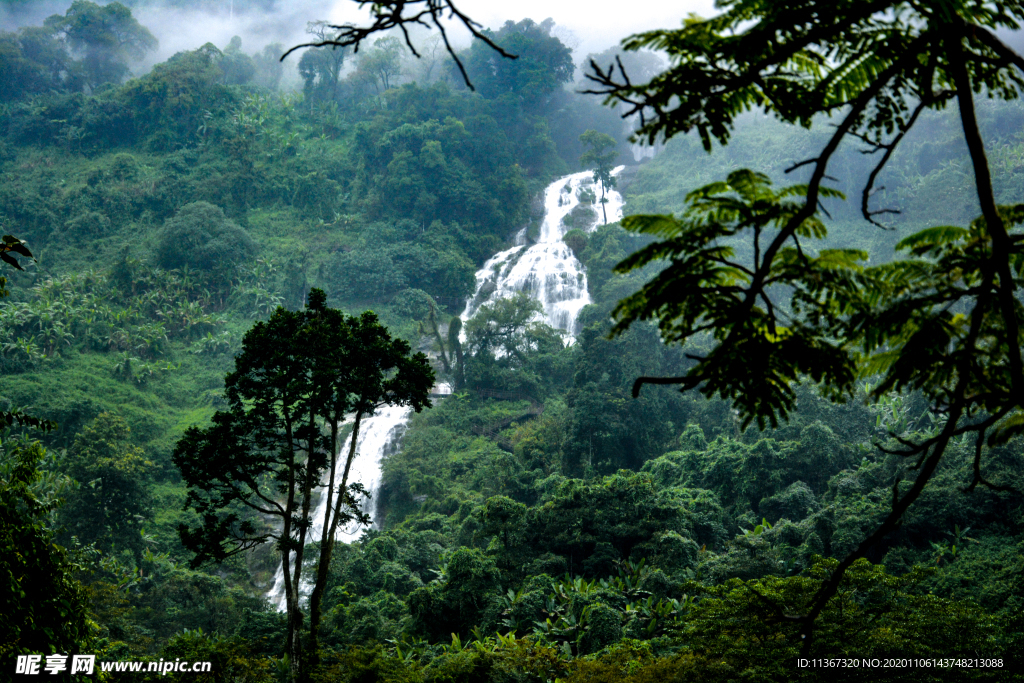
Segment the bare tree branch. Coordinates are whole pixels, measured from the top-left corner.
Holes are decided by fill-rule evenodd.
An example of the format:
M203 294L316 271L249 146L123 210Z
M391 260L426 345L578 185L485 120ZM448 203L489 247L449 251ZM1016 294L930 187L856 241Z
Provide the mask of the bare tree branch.
M459 70L468 88L475 90L460 58L451 43L442 19L455 20L468 30L473 37L483 42L503 58L514 59L519 57L506 51L492 40L483 26L458 9L452 0L392 0L388 2L372 2L368 0L358 0L360 8L369 5L373 20L369 26L358 26L354 24L327 25L338 32L333 39L294 45L281 56L281 62L297 49L313 47L352 47L354 52L358 52L362 43L375 35L396 29L402 32L406 46L415 57L420 58L406 27L414 25L439 31L446 48Z

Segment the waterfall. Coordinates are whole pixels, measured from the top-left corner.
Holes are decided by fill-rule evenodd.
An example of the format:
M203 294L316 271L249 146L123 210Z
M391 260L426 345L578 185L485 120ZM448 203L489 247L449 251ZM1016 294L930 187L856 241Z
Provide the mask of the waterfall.
M523 291L537 299L544 307L544 321L567 334L569 343L573 341L579 311L590 302L586 278L582 266L562 239L567 229L562 221L580 204L580 194L590 188L597 194L599 190L592 182L592 171L585 171L563 177L549 185L545 191L545 214L536 245L526 246L526 228L516 234L514 247L494 255L476 274L476 289L460 317L466 322L485 304ZM363 501L364 511L379 489L382 460L396 450L411 412L410 408L385 406L362 423L349 481L362 483L372 498ZM280 612L285 609L283 566L279 566L267 598ZM605 207L609 222L619 221L622 214L622 197L613 190L607 190ZM310 539L319 540L326 515L326 495L322 494L314 513ZM357 523L337 533L337 539L347 543L357 540L363 530ZM585 229L593 230L603 219L600 203L594 203L598 219ZM300 587L300 594L307 598L313 587L305 579ZM351 441L351 435L341 449L347 455ZM620 166L613 171L616 176L624 167Z
M349 476L349 483L360 482L371 496L360 502L364 511L373 512L366 508L373 503L373 496L379 488L382 460L396 451L412 410L408 407L396 406L383 406L373 416L362 419L355 457L352 463ZM327 514L327 494L323 490L312 516L312 525L307 537L310 541L318 541L321 537ZM268 600L280 611L284 611L286 604L283 564L277 569L272 587L267 594ZM336 535L337 540L348 543L357 540L362 532L362 526L353 521L348 527L339 529ZM313 586L304 578L299 590L302 596L307 598ZM342 447L339 460L342 465L351 445L351 434Z
M578 331L576 327L579 311L590 302L586 278L582 266L562 239L568 229L562 221L580 204L580 194L589 189L599 197L599 188L592 183L592 171L584 171L561 178L546 188L544 197L545 213L536 245L525 246L522 231L517 236L517 245L492 256L476 274L476 290L460 317L466 322L484 305L525 291L543 305L545 322L567 334L570 344ZM609 222L620 221L622 213L622 197L613 190L607 190L605 207ZM593 205L597 215L596 222L586 227L589 232L604 220L600 202ZM612 172L616 176L624 167L620 166Z

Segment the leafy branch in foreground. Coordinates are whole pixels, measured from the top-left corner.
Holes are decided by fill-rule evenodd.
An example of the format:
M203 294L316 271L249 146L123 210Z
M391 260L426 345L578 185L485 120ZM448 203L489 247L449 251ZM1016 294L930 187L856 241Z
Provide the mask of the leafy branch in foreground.
M34 260L33 256L26 246L24 241L17 238L11 235L4 235L0 240L0 259L17 270L24 270L20 263L12 254L16 254Z
M691 194L691 211L682 219L642 215L623 221L627 228L667 238L620 265L620 272L663 258L670 262L665 272L617 308L619 333L635 320L659 317L666 340L680 342L702 332L711 332L718 344L683 378L641 378L637 383L679 384L734 398L745 420L774 423L792 407L791 382L805 374L822 383L832 399L850 396L854 373L884 375L873 395L901 388L920 389L946 421L939 433L916 441L903 440L899 451L918 474L909 488L894 485L892 510L875 530L839 564L804 614L785 618L800 621L805 651L810 647L815 620L836 592L846 570L891 532L930 479L952 439L972 433L976 439L974 478L966 489L988 484L980 466L985 443L996 444L1024 432L1024 363L1021 356L1023 309L1015 293L1022 284L1021 207L997 207L973 100L976 91L1006 100L1016 99L1024 82L1024 59L998 39L995 30L1016 30L1024 16L1024 3L925 2L837 0L821 1L732 0L720 3L721 14L707 21L691 16L681 29L652 31L626 39L625 48L663 50L674 66L642 85L630 82L621 64L591 66L592 91L625 105L625 116L640 116L639 136L650 141L696 130L708 152L714 140L726 145L737 116L757 108L783 121L810 127L816 116L833 116L834 130L816 156L796 163L789 170L810 167L808 184L771 196L737 176ZM940 109L955 98L972 164L981 216L967 228L934 227L905 239L899 247L909 257L885 266L862 268L848 251L808 255L800 242L813 233L831 157L848 136L867 144L867 153L883 153L862 186L861 208L865 219L878 225L868 204L876 178L925 108ZM753 240L753 261L740 264L720 241L736 235ZM780 285L792 290L791 305L782 313Z
M985 479L980 469L983 444L996 445L1024 433L1024 416L1007 359L1024 341L1007 345L1008 332L996 300L998 285L985 266L992 259L992 240L981 217L967 229L949 226L925 229L904 239L896 247L908 258L877 266L863 267L864 253L851 250L822 250L813 256L801 239L822 239L827 232L816 216L803 223L772 263L761 291L750 291L765 235L796 211L805 188L797 185L775 194L765 177L742 169L731 174L727 183L714 183L689 194L690 212L682 219L665 216L631 216L622 221L627 229L664 238L624 260L618 267L620 273L661 261L669 264L642 289L616 306L617 334L639 319L657 319L665 341L680 343L707 332L717 344L683 377L639 378L632 389L637 396L643 383L676 384L733 399L747 424L755 418L761 427L786 417L795 399L791 384L806 376L814 379L835 400L851 397L856 376L881 377L871 392L875 396L906 389L921 391L946 422L937 434L915 442L896 436L901 448L889 451L903 456L919 474L908 488L895 485L891 510L878 528L838 565L834 580L892 531L931 477L951 439L972 435L976 444L971 490L981 485L998 490L1008 490ZM1016 273L1015 286L1024 286L1024 234L1014 229L1008 257ZM742 237L753 243L753 263L745 263L721 240ZM1024 224L1024 205L999 208L1006 226ZM811 624L831 596L829 580L804 620ZM744 305L749 295L757 300L751 308Z
M54 430L58 427L55 422L30 415L16 407L10 410L0 411L0 430L11 428L16 424L21 426L34 428L45 432ZM18 260L12 254L35 260L30 250L25 246L25 242L11 235L4 235L0 240L0 260L18 270L25 270ZM0 276L0 298L8 296L7 281L6 277Z
M798 186L774 193L766 176L745 169L731 173L726 182L713 183L687 195L692 208L683 220L667 216L629 216L621 222L626 229L663 238L628 257L616 267L621 273L665 260L670 264L638 292L620 302L613 312L618 319L612 334L621 334L636 320L657 319L664 342L682 343L698 334L709 332L720 342L706 357L694 357L698 364L683 377L637 379L632 392L637 396L643 383L681 384L683 390L699 387L705 395L719 394L736 402L743 415L745 426L756 418L760 429L787 417L795 399L790 384L804 374L829 387L836 396L852 390L855 373L852 355L817 328L816 320L799 317L778 302L781 286L808 291L844 271L855 271L866 253L852 250L826 250L813 257L804 252L800 239L825 237L826 228L814 214L795 229L791 246L781 248L756 286L753 279L764 264L764 243L801 211L806 187ZM739 236L749 237L754 245L753 263L745 264L736 259L734 248L720 241ZM823 189L824 196L838 196L836 191Z

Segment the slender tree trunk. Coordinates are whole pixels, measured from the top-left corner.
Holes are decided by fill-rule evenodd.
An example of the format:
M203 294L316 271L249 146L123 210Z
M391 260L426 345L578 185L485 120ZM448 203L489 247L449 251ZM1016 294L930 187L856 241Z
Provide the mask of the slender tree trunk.
M449 341L455 357L454 390L461 389L465 383L464 368L464 361L463 352L459 336L461 331L462 323L461 319L455 315L449 325Z
M897 493L895 488L893 505L889 513L878 527L839 563L837 567L819 589L809 613L804 617L800 635L802 642L802 656L808 656L811 651L815 621L838 590L845 572L858 560L864 557L890 533L897 528L903 515L924 489L942 458L962 413L962 404L954 405L941 438L932 448L911 488L900 498L896 499Z
M303 619L300 605L301 595L302 567L310 517L311 500L315 477L311 461L314 456L314 440L310 437L306 450L305 475L301 483L301 504L300 523L295 555L293 577L295 627L292 632L291 646L294 651L292 669L298 673L299 681L308 679L306 663L301 661L302 655L301 635ZM308 426L311 435L315 433L315 413L310 409ZM287 430L289 443L294 443L290 425ZM294 465L290 471L296 471ZM295 458L293 446L293 463ZM290 488L295 489L293 484Z
M338 494L333 503L333 509L329 504L324 522L324 532L321 543L320 555L314 587L310 597L310 620L308 644L308 659L312 667L317 663L318 633L322 615L322 599L326 586L333 549L336 542L336 532L346 499L347 486L351 465L357 450L357 444L363 411L357 411L351 436L350 446L340 484L337 489ZM333 494L333 488L335 467L332 462L331 490Z
M448 355L436 321L434 308L432 304L428 321L439 348L440 359L445 373L450 375L451 368Z
M302 613L298 606L297 593L289 593L288 598L292 606L289 608L288 625L289 630L287 648L289 659L289 680L295 683L301 679L301 670L300 666L302 653L300 636L303 619Z
M302 618L298 598L297 578L292 576L292 553L291 548L292 518L295 507L295 453L292 449L289 470L288 495L284 513L281 538L282 550L282 571L285 584L285 592L287 619L287 630L286 649L289 659L289 680L294 683L299 680L300 672L301 648L300 637ZM292 430L290 420L286 419L286 433L291 444Z
M1016 311L1015 286L1008 257L1011 252L1011 240L996 206L990 171L983 141L981 137L975 113L971 83L967 71L961 41L959 35L951 50L956 55L952 61L961 121L972 162L975 178L977 196L992 244L992 255L990 262L1000 282L997 295L999 306L1006 329L1006 342L1009 349L1007 354L1011 376L1011 384L1018 397L1024 396L1024 362L1021 357L1019 338L1020 332Z
M293 683L298 680L300 671L299 666L301 651L299 638L302 622L302 616L298 606L297 593L294 589L291 571L292 553L286 545L282 552L282 568L285 585L285 595L287 620L286 652L289 658L289 680ZM291 507L286 509L285 523L283 533L290 533L290 525ZM289 537L282 535L282 542Z
M608 222L607 220L606 203L607 203L606 196L606 190L604 181L602 179L601 184L602 193L600 203L601 201L604 223L606 226Z

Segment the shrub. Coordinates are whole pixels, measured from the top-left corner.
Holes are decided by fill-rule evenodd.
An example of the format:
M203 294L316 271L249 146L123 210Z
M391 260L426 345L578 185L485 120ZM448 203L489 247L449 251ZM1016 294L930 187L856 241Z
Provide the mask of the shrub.
M577 258L580 259L582 253L587 246L588 242L586 233L582 230L578 228L574 228L565 233L563 240Z
M98 237L106 234L110 228L110 219L105 215L95 211L88 211L79 215L67 223L65 230L65 236L71 240Z
M761 500L758 509L760 513L774 523L784 518L796 521L802 520L819 507L817 500L808 485L801 481L797 481L782 491L772 496Z
M238 264L253 257L256 252L256 244L248 232L227 218L219 207L200 201L183 206L171 219L167 220L160 235L155 255L159 265L168 269L188 267L216 275L221 275Z
M396 295L392 302L392 308L401 315L417 320L422 320L426 319L430 312L431 307L436 305L430 295L419 289L411 288L403 290Z
M344 300L375 301L386 299L406 287L407 281L385 250L367 248L339 254L330 259L327 264L327 273L333 289L333 293Z

